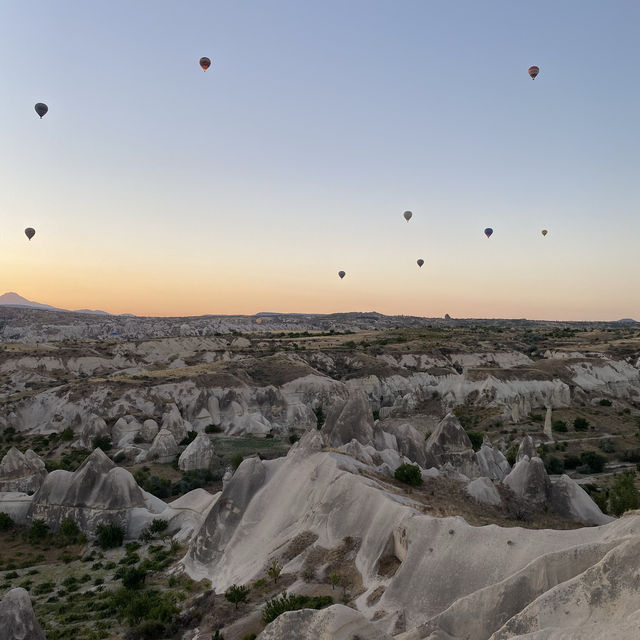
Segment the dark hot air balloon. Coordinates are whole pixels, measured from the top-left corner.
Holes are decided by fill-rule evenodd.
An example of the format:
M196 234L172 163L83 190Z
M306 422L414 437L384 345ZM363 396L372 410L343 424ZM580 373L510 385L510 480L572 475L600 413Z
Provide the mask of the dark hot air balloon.
M411 211L405 211L403 214L404 218L408 223L412 216L413 215Z
M203 70L206 71L211 65L211 60L207 57L204 57L200 58L199 63Z
M545 229L544 228L541 232L543 236L546 236L548 233L549 232Z
M418 259L417 262L418 266L421 267L423 266L424 262L424 260L422 259Z
M29 227L24 230L25 234L30 241L34 236L35 234L36 233L34 229L30 227Z
M343 279L344 278L346 274L345 271L339 271L338 274L341 279Z
M491 228L486 228L485 227L484 232L488 239L493 233L493 229Z
M534 80L539 73L539 67L537 66L533 66L529 67L528 72L531 78Z
M41 119L48 111L48 107L46 104L42 103L37 103L34 108L36 112L40 117Z

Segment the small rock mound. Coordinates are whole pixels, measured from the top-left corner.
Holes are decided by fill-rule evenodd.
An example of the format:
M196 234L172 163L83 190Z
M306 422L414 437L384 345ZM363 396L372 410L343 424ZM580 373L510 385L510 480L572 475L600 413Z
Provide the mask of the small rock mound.
M0 640L46 640L45 635L36 618L28 592L22 588L16 588L9 590L0 602Z
M319 611L308 609L286 612L270 623L258 637L258 640L321 640L351 640L358 638L369 640L391 640L391 636L379 630L366 620L362 614L346 606L337 604Z
M146 457L146 461L154 461L163 464L173 462L179 451L179 448L173 434L168 429L161 429L154 439Z
M542 460L538 456L531 459L525 456L525 458L517 462L510 474L506 476L503 482L506 486L510 488L517 497L524 500L532 507L537 508L546 503L550 496L551 490L551 483Z
M598 526L611 522L615 518L603 514L599 508L591 498L588 493L566 474L563 474L553 485L551 491L551 505L553 510L567 519L583 523L587 525L594 525Z
M323 430L327 437L330 446L338 447L347 443L354 439L365 445L372 445L374 440L374 428L373 415L366 396L363 392L351 394L344 404L338 404L329 410Z
M455 414L449 413L440 422L427 441L426 446L427 454L433 456L438 465L442 467L448 463L456 470L468 476L478 476L478 470L475 454L470 440Z
M30 449L23 455L16 447L11 447L0 463L0 491L5 492L19 492L28 493L36 491L39 489L47 475L44 462L35 452Z
M500 506L502 502L499 492L491 480L485 477L481 477L471 482L466 486L465 491L467 495L478 503L494 506Z
M199 469L209 469L214 455L214 448L209 437L205 433L200 433L187 447L180 456L178 462L179 468L184 471L189 471Z
M479 467L481 476L485 476L490 479L499 481L508 475L511 470L511 466L503 454L497 449L493 447L489 441L485 438L480 450L476 452L476 460Z

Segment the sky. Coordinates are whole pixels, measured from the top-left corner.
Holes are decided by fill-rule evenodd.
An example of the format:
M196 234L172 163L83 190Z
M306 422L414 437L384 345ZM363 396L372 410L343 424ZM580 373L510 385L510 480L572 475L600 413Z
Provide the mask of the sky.
M387 314L580 320L640 319L640 131L639 34L640 4L635 0L541 0L535 3L507 0L228 0L224 2L0 0L0 289L62 308L93 308L140 315L252 314L262 311L324 313L373 310ZM40 121L33 106L45 101L50 112ZM201 55L212 59L207 73L197 65ZM534 64L541 70L534 82L526 72ZM22 230L34 226L37 235L29 242ZM409 224L401 216L406 209L414 213Z

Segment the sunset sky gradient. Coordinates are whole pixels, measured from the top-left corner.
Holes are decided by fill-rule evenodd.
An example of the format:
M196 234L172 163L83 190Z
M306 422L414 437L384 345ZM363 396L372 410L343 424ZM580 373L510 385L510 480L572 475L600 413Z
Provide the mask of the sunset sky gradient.
M27 298L65 308L93 308L144 315L193 315L212 313L379 311L383 313L434 316L604 320L640 316L640 86L638 82L640 6L635 0L607 2L587 0L525 2L461 0L283 0L210 2L4 0L0 8L0 292L15 291ZM50 112L40 121L32 105L47 102ZM205 54L214 62L205 74L197 64ZM542 69L534 82L526 74L533 63ZM34 226L36 237L29 243L22 230ZM401 216L406 208L415 214L408 225ZM495 230L489 241L482 232L488 225Z

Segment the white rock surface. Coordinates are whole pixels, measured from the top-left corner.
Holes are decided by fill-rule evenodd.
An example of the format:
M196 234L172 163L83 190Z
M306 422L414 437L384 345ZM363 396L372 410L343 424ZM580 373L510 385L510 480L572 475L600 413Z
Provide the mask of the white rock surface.
M156 421L152 419L146 419L143 423L139 434L143 442L149 443L153 441L160 430Z
M554 511L565 518L589 525L603 525L615 519L602 513L599 508L585 490L567 475L563 474L551 487L551 505Z
M15 447L11 447L2 459L0 463L0 492L20 492L24 493L35 492L42 484L47 474L44 463L40 457L33 451L29 449L23 454Z
M505 456L487 440L485 439L479 451L476 452L476 461L479 468L480 475L494 480L502 480L511 471L511 467Z
M467 495L479 503L494 506L500 506L502 502L499 492L491 480L486 477L481 477L469 483L465 488Z
M154 461L160 464L173 462L179 452L179 448L172 432L166 429L161 429L154 439L152 444L147 453L146 458L147 461Z
M46 640L44 633L36 618L28 591L22 588L15 588L8 591L0 601L0 640Z
M213 445L209 436L204 433L199 433L196 437L187 447L182 453L179 458L178 463L179 468L185 472L198 469L208 469L210 466L215 453Z
M530 460L526 455L523 459L517 462L510 474L506 476L503 482L506 486L510 488L517 497L524 500L528 504L535 508L542 506L547 502L550 496L551 484L543 462L539 457L534 457Z

